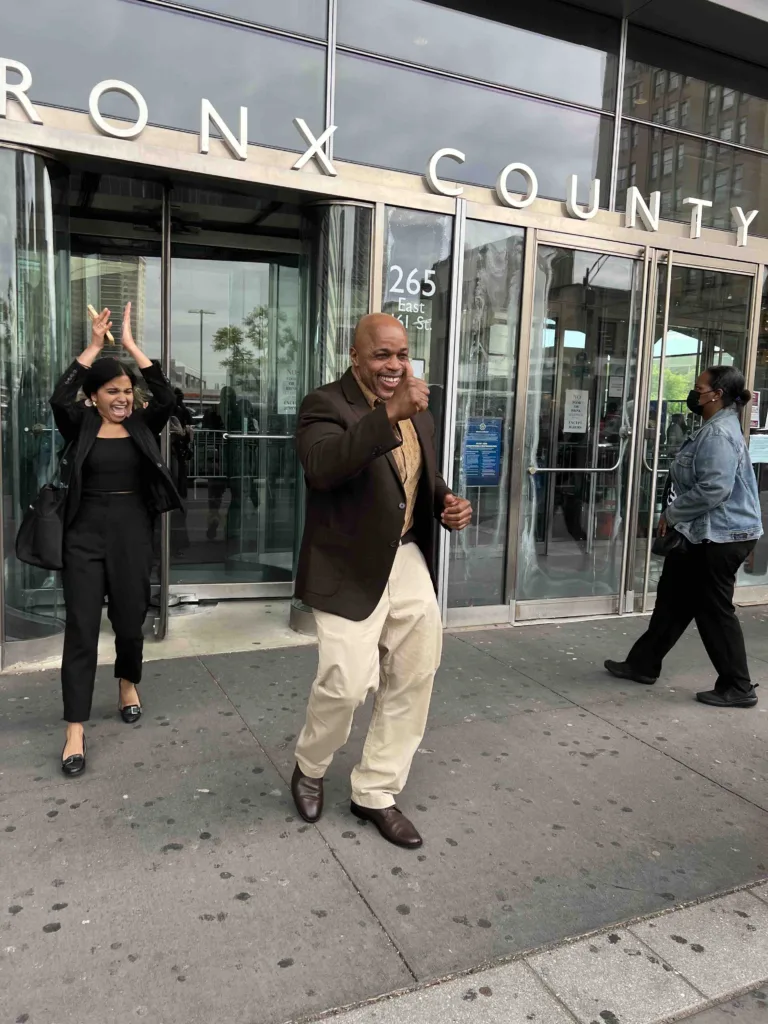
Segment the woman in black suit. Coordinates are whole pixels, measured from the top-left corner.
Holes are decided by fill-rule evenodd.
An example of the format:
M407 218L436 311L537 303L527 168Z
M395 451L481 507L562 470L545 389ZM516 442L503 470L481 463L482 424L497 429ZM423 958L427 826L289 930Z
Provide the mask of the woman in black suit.
M90 345L59 380L51 400L57 428L69 445L63 457L71 467L64 523L63 585L66 608L66 624L62 668L62 685L67 736L62 756L62 772L71 777L85 770L86 748L83 724L90 718L104 594L108 596L108 614L116 636L115 674L119 681L118 709L128 725L140 718L141 706L136 688L142 674L143 624L149 606L154 516L181 506L173 480L161 456L157 439L173 410L176 397L159 365L146 357L137 346L130 330L130 302L124 312L121 343L139 368L152 396L147 405L134 400L135 378L132 370L113 358L99 358L110 323L108 308L93 321Z

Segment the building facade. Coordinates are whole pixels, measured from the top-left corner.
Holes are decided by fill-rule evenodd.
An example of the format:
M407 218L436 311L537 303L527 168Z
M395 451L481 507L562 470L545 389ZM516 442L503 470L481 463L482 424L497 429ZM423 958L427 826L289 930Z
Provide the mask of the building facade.
M70 0L26 0L0 13L0 383L2 476L2 643L4 665L54 652L61 643L63 609L59 579L15 560L14 535L27 504L54 472L60 444L47 403L54 382L88 338L87 306L111 306L117 352L121 305L133 301L135 337L149 355L161 360L179 393L192 437L169 432L165 451L186 495L186 509L158 527L155 632L162 640L178 601L290 597L303 510L303 485L292 442L301 395L344 372L354 323L368 311L383 309L405 323L416 368L429 381L445 477L476 509L471 529L441 540L439 597L446 625L519 622L545 617L628 614L650 609L661 566L649 550L670 460L695 423L683 401L697 374L713 362L739 364L757 395L744 418L768 515L768 314L768 49L768 13L749 0L592 0L511 5L489 0ZM762 540L739 576L744 600L768 597L768 540Z

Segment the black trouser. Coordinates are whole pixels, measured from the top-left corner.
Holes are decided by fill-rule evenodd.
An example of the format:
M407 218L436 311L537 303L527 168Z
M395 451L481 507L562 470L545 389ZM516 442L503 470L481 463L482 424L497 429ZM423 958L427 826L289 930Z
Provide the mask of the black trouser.
M756 544L755 540L739 542L694 544L683 554L672 554L666 557L658 587L655 608L647 631L637 641L626 659L640 674L656 677L660 674L663 659L676 643L691 621L695 621L707 653L718 674L714 689L720 692L731 689L749 693L752 689L742 631L733 603L736 573Z
M137 684L142 680L143 625L149 605L152 558L152 522L144 502L139 494L85 494L75 520L65 533L63 583L66 612L66 625L62 666L62 683L65 721L82 722L89 720L95 679L99 637L104 596L108 597L108 615L116 636L115 677Z

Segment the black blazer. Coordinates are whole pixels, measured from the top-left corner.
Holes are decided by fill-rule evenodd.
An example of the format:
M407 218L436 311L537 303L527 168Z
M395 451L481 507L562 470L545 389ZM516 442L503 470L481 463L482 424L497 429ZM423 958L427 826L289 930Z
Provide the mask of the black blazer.
M350 370L338 381L315 390L304 399L299 412L296 443L308 490L306 520L299 560L295 592L308 606L359 622L371 614L384 592L400 541L405 515L405 494L392 451L401 444L391 427L383 404L371 410ZM423 412L412 419L421 446L423 466L414 512L414 535L434 581L434 544L437 524L449 490L436 466L435 427L431 413Z
M144 495L150 513L154 515L182 507L182 503L170 473L161 455L157 439L173 411L176 397L158 362L140 371L153 396L146 409L135 409L123 423L145 460L146 472ZM76 399L88 369L75 360L57 383L50 401L56 425L64 440L72 444L69 484L66 508L65 527L70 525L76 516L82 497L83 465L97 437L102 421L97 412Z

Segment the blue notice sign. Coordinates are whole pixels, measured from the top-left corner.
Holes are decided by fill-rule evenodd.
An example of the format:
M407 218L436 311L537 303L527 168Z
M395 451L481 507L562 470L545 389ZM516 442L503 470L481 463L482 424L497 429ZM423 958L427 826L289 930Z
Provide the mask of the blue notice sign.
M466 487L482 486L498 486L500 482L501 454L502 418L470 417L467 422L463 453L463 465Z

